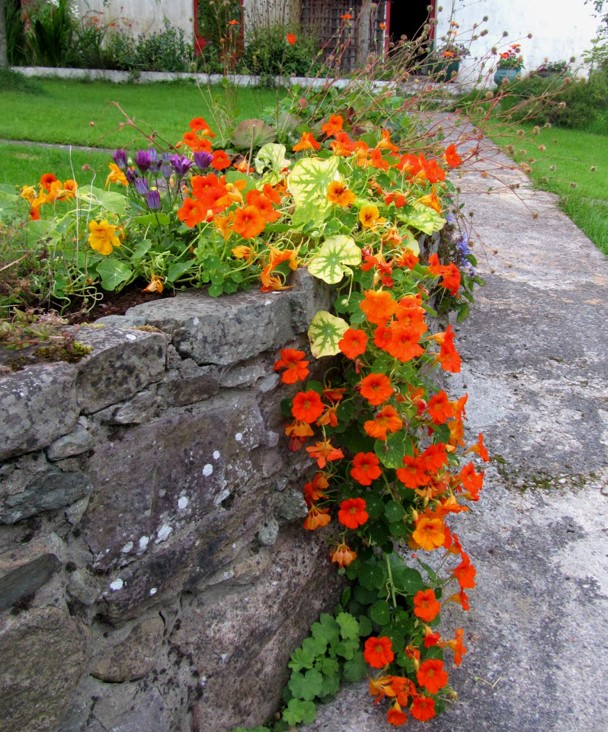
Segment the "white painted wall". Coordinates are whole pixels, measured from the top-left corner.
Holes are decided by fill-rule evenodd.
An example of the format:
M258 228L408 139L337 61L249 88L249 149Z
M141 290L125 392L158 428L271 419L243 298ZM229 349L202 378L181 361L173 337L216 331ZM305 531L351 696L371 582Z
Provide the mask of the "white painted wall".
M193 39L193 0L110 0L105 8L102 0L74 0L81 17L91 10L98 11L106 23L122 19L133 23L132 29L134 34L155 32L163 30L164 19L167 18L173 26L183 29L188 40Z
M469 40L474 33L487 28L488 34L471 44L471 58L467 58L462 65L463 70L471 69L474 63L487 58L485 69L486 75L494 72L497 56L487 55L493 46L503 51L513 40L520 43L525 65L525 72L533 71L547 59L551 61L568 60L574 55L580 64L582 54L589 49L598 29L598 20L593 15L592 6L581 0L442 0L437 1L437 39L446 34L451 17L459 23L462 40ZM471 30L476 22L479 26L475 31ZM487 22L482 22L484 15L488 18ZM503 32L508 34L505 39Z

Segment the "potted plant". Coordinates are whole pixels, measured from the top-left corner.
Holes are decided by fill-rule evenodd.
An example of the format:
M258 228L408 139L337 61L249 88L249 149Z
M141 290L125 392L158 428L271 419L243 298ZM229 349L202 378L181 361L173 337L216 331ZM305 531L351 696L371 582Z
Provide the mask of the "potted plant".
M554 76L566 76L570 71L570 63L564 60L552 61L545 59L543 63L535 70L534 74L542 78L546 78Z
M429 54L428 61L428 66L432 75L436 77L438 81L452 81L456 76L460 68L460 61L470 53L468 46L457 40L458 24L452 21L449 29L445 36L440 39L441 44Z
M494 76L495 84L500 85L505 79L511 81L519 75L524 67L523 57L520 52L520 44L514 43L505 51L500 54L497 65L497 69Z

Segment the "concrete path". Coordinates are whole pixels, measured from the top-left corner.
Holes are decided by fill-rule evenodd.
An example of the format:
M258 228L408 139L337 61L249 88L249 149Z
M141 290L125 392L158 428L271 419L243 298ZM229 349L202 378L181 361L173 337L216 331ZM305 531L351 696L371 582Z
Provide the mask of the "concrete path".
M473 211L475 251L486 286L480 290L470 318L458 328L458 343L466 366L452 381L451 394L469 393L468 424L472 434L483 431L493 459L486 472L485 493L473 512L458 518L458 531L478 570L471 612L453 618L465 628L469 652L450 678L460 697L441 717L424 724L409 721L405 729L433 732L607 732L608 724L608 261L557 207L553 195L532 191L527 177L485 140L480 161L467 167L459 182L466 213ZM306 729L310 732L382 732L393 728L385 723L385 708L374 708L364 684L346 688L331 704L321 707L316 722ZM495 174L514 189L492 181Z

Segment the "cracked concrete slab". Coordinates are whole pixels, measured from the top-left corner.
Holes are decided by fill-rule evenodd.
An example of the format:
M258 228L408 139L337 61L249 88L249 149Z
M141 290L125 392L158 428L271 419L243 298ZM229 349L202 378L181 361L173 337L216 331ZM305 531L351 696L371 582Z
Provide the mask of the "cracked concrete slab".
M409 720L407 729L434 732L594 732L608 729L608 709L605 703L608 673L608 354L608 261L558 208L554 195L532 190L527 177L489 141L482 140L479 160L465 168L457 179L465 212L473 211L475 251L486 286L479 290L470 318L457 328L457 342L464 360L463 371L451 380L451 394L469 393L467 426L472 436L482 430L493 459L488 468L482 500L458 522L458 531L478 570L471 612L443 618L445 627L464 626L468 652L461 667L452 672L451 681L460 696L442 716L424 724ZM322 707L307 732L377 732L392 729L385 721L385 709L373 705L365 684L347 686L332 703ZM489 168L508 185L499 186Z

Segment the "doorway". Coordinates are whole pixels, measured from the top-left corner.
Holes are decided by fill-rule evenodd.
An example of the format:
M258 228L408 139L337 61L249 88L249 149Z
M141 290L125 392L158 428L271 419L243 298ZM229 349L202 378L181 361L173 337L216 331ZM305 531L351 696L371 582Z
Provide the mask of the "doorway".
M389 0L388 13L389 11L388 28L391 45L397 45L404 35L408 40L415 40L421 36L423 28L430 18L435 17L435 0ZM431 25L429 40L433 39L434 29ZM432 6L429 14L429 6Z

